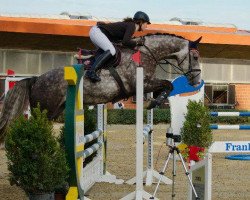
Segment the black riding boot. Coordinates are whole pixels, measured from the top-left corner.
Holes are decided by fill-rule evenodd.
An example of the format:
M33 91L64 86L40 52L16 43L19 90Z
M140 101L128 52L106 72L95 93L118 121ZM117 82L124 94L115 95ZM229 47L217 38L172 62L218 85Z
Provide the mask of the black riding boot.
M101 67L102 67L105 62L109 60L112 56L112 55L109 50L107 51L106 51L99 56L96 60L92 66L90 70L87 71L85 76L91 80L93 82L97 82L102 80L97 76L96 71Z

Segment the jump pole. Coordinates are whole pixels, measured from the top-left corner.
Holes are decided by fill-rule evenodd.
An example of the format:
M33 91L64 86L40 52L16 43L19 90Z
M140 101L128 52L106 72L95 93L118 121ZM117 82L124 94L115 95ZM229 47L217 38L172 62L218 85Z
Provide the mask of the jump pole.
M146 181L144 182L146 186L151 186L154 182L155 181L160 179L161 177L161 182L167 184L172 184L172 180L167 177L163 175L163 176L158 172L155 169L154 171L153 160L153 137L154 133L153 128L153 109L149 109L151 110L147 110L147 124L143 129L143 134L147 141L148 146L147 147L147 167L145 171L143 173L143 179ZM127 184L132 185L136 183L136 176L126 181ZM147 94L148 96L148 98L153 98L153 94L152 92Z
M143 93L144 89L143 82L144 77L143 72L143 68L139 66L138 66L136 70L136 190L133 192L122 198L121 200L130 200L137 199L135 200L149 199L152 195L143 190Z

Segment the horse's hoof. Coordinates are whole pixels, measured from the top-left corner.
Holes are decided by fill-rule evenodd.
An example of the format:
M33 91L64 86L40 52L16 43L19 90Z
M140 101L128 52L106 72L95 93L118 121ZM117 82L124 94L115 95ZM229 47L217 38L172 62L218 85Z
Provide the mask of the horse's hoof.
M150 110L151 109L155 108L155 107L160 105L160 104L157 100L153 99L149 101L146 107L146 109Z
M0 142L0 150L4 150L5 148L5 143L1 141Z

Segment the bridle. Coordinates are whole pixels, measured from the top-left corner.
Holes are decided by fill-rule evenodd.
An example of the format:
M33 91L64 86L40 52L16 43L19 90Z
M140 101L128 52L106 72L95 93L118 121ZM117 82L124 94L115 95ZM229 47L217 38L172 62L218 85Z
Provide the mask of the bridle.
M167 73L172 74L182 74L189 77L189 82L192 82L196 77L200 75L201 71L201 69L193 69L192 65L191 64L191 56L190 54L192 51L197 53L199 55L198 49L191 48L190 47L188 52L182 60L176 66L175 64L170 62L166 59L163 60L166 62L160 62L158 61L153 53L149 47L144 44L143 46L144 46L149 53L151 55L145 54L147 53L140 51L144 54L153 58L153 59L156 63L156 65L160 66L161 69ZM183 63L188 56L189 56L189 63L188 70L186 73L183 68L178 65L181 65ZM167 64L171 65L176 73L169 72L167 71L161 66L163 64ZM195 72L200 72L196 74L198 75L193 75L192 73ZM178 70L182 73L180 73L176 70Z
M198 50L193 48L189 48L189 53L188 51L189 59L189 65L188 70L189 68L188 72L185 72L187 73L183 75L188 76L191 78L188 80L193 80L201 74L201 69L193 69L192 65L191 64L191 57L190 53L193 52L195 52L198 56L199 58L199 52ZM193 72L198 72L197 75L194 76L192 73Z

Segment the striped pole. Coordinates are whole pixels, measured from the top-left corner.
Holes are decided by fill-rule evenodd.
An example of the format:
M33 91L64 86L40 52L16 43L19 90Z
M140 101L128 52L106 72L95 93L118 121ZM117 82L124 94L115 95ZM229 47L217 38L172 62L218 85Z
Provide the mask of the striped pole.
M94 144L88 148L83 151L79 152L77 152L76 156L79 157L81 157L82 155L83 159L84 159L88 157L94 153L95 152L99 150L103 143L99 142L98 142Z
M250 125L241 124L235 125L222 125L212 124L211 126L210 124L210 129L217 130L250 130ZM250 112L210 112L210 116L215 117L250 117Z
M212 124L211 126L210 124L210 129L216 130L214 129L223 130L250 130L250 125L222 125Z
M229 116L241 116L250 117L250 112L210 112L210 115L215 117L218 116L216 117Z
M85 144L90 142L97 138L102 134L102 130L98 130L93 132L92 133L85 136L84 135L84 139L83 143Z

